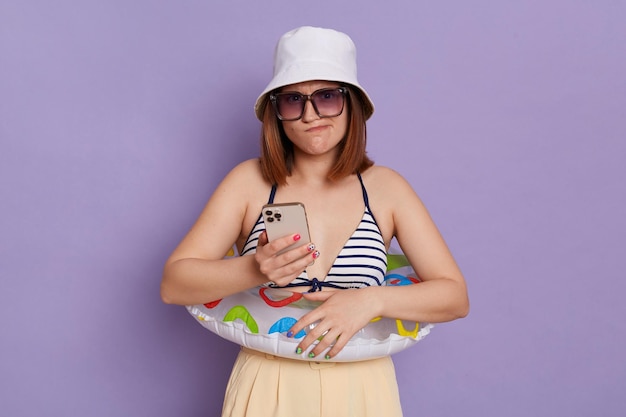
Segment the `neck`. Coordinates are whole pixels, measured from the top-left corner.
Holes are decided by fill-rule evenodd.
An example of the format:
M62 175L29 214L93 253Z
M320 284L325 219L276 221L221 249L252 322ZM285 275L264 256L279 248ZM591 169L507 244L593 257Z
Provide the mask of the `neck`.
M291 175L289 178L289 182L319 183L324 183L328 182L328 176L337 159L335 153L322 155L314 155L304 154L296 152L294 156L294 161Z

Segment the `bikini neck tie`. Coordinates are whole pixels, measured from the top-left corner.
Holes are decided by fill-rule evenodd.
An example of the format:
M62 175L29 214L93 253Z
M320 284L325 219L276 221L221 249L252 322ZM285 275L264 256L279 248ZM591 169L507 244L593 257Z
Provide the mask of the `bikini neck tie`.
M338 289L344 289L344 287L335 284L331 282L321 281L316 278L311 279L313 280L305 279L305 282L290 283L284 286L271 286L274 288L287 288L294 287L311 286L311 289L307 292L311 293L312 292L321 291L323 287L326 287Z
M325 283L324 282L320 282L317 278L313 278L310 282L311 286L311 289L307 292L312 293L318 291L322 291L322 287Z

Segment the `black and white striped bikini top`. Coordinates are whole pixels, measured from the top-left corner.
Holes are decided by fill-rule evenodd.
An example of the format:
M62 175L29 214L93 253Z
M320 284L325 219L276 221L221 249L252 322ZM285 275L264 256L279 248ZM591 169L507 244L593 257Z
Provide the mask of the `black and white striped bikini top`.
M335 260L325 279L309 278L305 270L286 287L305 286L311 286L310 292L321 290L323 286L341 289L354 288L360 288L368 286L379 286L383 283L387 266L387 260L385 243L379 228L369 206L368 196L364 185L361 176L357 173L362 189L365 206L365 211L358 226L346 243ZM241 256L255 253L259 236L266 228L261 214L248 237L241 251ZM268 203L273 203L277 187L273 185Z

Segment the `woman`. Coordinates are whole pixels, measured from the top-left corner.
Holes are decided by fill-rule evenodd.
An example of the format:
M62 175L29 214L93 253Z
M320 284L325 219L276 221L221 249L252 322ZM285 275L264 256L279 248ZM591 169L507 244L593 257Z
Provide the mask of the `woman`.
M398 173L374 164L365 154L366 133L365 122L375 110L369 96L356 79L356 49L348 35L329 29L302 27L285 34L279 41L275 53L274 77L255 103L256 116L263 122L261 158L242 162L227 175L215 191L196 223L165 264L161 292L164 302L185 305L200 304L265 284L307 293L303 297L323 303L300 319L288 333L289 337L315 322L320 321L301 341L292 361L243 348L238 357L226 393L222 416L402 416L393 364L390 357L351 363L335 363L331 361L357 331L379 316L431 323L450 321L467 315L469 307L465 281L445 243L418 196ZM312 243L277 255L301 236L290 235L268 242L260 212L266 202L302 202L306 208ZM381 286L386 266L385 254L394 236L422 282L418 285L397 287ZM309 354L316 362L294 360L321 338ZM223 259L234 243L242 256Z

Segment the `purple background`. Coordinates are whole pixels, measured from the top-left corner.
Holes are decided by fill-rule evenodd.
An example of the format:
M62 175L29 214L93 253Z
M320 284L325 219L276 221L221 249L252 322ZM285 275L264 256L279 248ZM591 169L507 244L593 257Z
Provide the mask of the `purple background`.
M162 305L158 294L163 262L193 222L218 181L237 161L256 156L259 125L252 112L253 101L270 78L273 46L281 33L304 24L334 27L351 34L359 49L360 78L378 107L369 127L369 153L378 163L394 167L410 181L426 203L462 267L469 284L473 311L465 320L439 325L426 341L395 356L406 416L621 416L626 408L624 273L626 121L626 6L624 1L445 1L335 2L178 0L174 1L0 1L0 313L0 412L7 416L196 416L218 416L224 389L237 348L198 326L182 307Z

